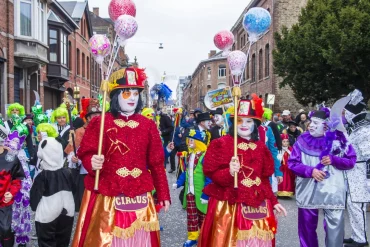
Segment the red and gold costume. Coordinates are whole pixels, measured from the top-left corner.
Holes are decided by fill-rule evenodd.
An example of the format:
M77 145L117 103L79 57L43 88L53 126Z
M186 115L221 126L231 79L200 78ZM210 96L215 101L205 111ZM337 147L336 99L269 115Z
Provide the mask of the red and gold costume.
M106 246L139 246L160 247L159 228L158 218L151 193L155 187L159 201L171 200L165 170L163 169L164 157L162 143L155 123L139 114L134 114L128 117L121 115L115 118L111 113L106 113L105 118L105 127L102 154L105 158L102 170L100 171L99 190L94 192L95 171L92 169L91 158L98 153L98 142L101 117L96 117L92 119L87 128L78 152L78 156L81 160L88 173L85 179L85 192L80 210L80 214L72 246L77 247Z
M287 147L283 147L281 160L281 164L280 169L283 174L283 182L278 185L278 190L277 195L280 196L287 196L289 197L294 196L295 190L295 179L296 177L294 173L289 169L288 164L288 160L291 154L292 149L293 148L289 146ZM286 133L281 135L282 140L288 140L289 142L289 137Z
M209 177L213 181L202 191L210 197L207 214L201 232L199 240L198 247L232 247L259 246L268 247L273 246L277 225L273 211L273 207L278 203L277 199L273 193L269 179L274 172L274 162L271 154L263 141L251 141L238 137L237 143L238 151L238 156L241 167L238 176L238 189L234 189L234 178L230 173L230 162L234 154L233 150L234 140L233 136L227 135L211 142L204 158L203 168L205 176Z

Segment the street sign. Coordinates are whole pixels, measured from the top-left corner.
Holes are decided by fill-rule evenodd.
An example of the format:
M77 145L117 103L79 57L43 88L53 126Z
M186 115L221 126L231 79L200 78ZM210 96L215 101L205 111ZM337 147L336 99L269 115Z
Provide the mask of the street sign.
M273 94L268 94L267 99L267 105L274 105L275 101L275 95Z
M216 108L221 107L228 104L232 103L233 101L232 93L231 92L230 87L226 87L224 88L218 89L211 91L207 92L206 96L204 98L204 103L207 108L211 110L215 110Z

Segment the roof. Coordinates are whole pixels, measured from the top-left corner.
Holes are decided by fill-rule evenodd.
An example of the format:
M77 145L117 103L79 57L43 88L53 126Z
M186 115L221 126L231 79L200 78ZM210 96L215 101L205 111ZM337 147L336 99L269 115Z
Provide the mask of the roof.
M81 19L84 13L87 3L87 2L68 1L62 1L64 2L59 2L62 6L68 13L72 18L77 19Z
M199 69L204 63L207 63L220 60L226 60L227 58L221 54L224 52L221 51L217 53L208 59L202 60L199 64L194 72L193 71L192 78L193 78L196 73Z
M55 7L59 9L75 28L79 28L79 26L70 15L62 6L57 0L52 0L52 2L55 6ZM49 17L48 21L49 20L61 23L63 23L58 16L54 13L50 16Z
M245 14L249 9L257 4L260 0L251 0L247 7L245 8L239 17L236 22L231 29L231 32L233 32L242 22Z

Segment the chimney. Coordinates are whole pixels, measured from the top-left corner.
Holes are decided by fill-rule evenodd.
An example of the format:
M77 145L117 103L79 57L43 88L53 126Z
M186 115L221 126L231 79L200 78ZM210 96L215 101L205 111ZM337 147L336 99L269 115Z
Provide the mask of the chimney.
M216 55L216 50L211 50L209 54L208 53L208 58L211 58L212 56Z
M94 7L93 9L93 13L97 16L99 16L99 7Z

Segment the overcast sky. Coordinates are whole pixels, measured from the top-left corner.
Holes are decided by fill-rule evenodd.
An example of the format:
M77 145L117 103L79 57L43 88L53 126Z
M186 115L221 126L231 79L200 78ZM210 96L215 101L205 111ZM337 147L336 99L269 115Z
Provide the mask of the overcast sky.
M206 59L210 50L216 49L213 43L213 37L219 31L225 29L230 30L250 1L251 0L134 0L136 5L137 11L136 19L139 26L138 32L134 38L130 39L126 47L126 52L132 61L136 55L140 66L145 68L151 85L159 82L164 71L169 75L184 76L192 74L201 60ZM108 12L108 1L96 0L89 0L89 5L91 12L93 7L100 7L100 17L109 17ZM177 81L167 82L175 94ZM163 43L164 49L162 50L158 49L159 43Z

